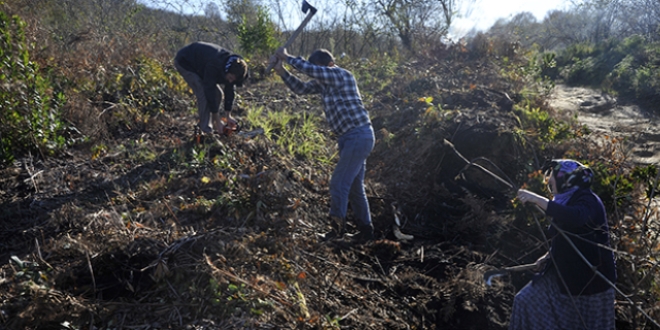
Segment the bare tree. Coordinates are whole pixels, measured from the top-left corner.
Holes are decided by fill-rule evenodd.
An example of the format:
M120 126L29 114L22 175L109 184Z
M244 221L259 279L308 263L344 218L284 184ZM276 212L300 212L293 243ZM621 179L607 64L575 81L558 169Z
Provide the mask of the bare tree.
M218 5L212 2L208 2L206 6L204 11L206 16L210 18L219 18L221 17L220 12Z
M587 14L586 19L591 23L588 29L590 36L590 41L597 42L610 38L622 39L632 35L640 35L651 41L658 40L660 31L660 1L656 0L582 0L579 4L580 8Z
M455 13L455 0L370 0L369 4L374 11L377 17L386 18L383 22L384 27L392 30L397 34L405 48L415 53L417 43L428 40L435 39L438 41L447 34L453 20Z
M630 34L637 34L645 37L650 41L655 41L660 40L660 1L656 0L625 0L619 5L622 9L620 17L621 23L628 28Z

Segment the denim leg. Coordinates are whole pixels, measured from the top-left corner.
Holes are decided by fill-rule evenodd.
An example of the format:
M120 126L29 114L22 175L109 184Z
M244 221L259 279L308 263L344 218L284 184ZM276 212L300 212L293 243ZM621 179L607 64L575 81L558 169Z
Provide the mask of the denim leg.
M366 166L366 160L374 146L374 136L372 126L366 125L351 130L343 135L339 139L339 160L331 178L330 187L331 200L330 215L342 218L346 217L349 200L356 217L359 222L358 225L369 225L371 222L370 210L364 188L364 178Z
M354 180L351 186L349 194L349 202L352 208L354 214L358 220L358 225L362 226L371 224L371 219L370 210L365 190L364 183L364 178L366 166L366 161L364 161L358 174Z

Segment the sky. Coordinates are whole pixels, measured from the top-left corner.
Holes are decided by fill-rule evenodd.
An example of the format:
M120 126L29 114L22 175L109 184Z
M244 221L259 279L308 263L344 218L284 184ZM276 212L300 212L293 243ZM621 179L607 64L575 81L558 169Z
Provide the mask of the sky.
M511 18L522 12L531 12L539 22L544 19L548 11L556 9L566 9L570 0L473 0L457 0L460 6L459 11L460 17L456 18L452 26L452 35L459 37L469 32L472 28L483 31L488 30L499 18ZM213 2L221 6L222 1L216 0L137 0L150 6L160 7L175 11L192 11L196 14L202 14L206 3ZM279 4L284 8L285 24L285 29L295 29L305 16L300 9L301 0L269 0L261 3ZM326 13L337 12L337 0L309 0L307 1L318 9L317 15L321 21ZM276 18L276 23L281 24L280 20Z
M460 18L456 19L453 24L454 34L463 34L468 32L473 28L484 31L492 27L497 20L501 18L511 18L520 13L525 12L531 12L539 22L543 20L549 11L557 9L565 9L569 6L567 0L508 0L504 1L500 0L476 0L475 3L467 5L464 4L460 10L462 14Z
M488 30L499 18L511 18L522 12L530 12L535 16L538 21L542 21L550 10L563 9L567 8L570 0L474 0L474 2L467 0L456 0L460 6L458 10L461 17L457 18L453 23L453 34L464 34L468 32L473 28L483 31ZM294 13L292 21L298 22L304 18L304 14L300 10L301 0L279 0L279 3L288 8L287 13L291 14ZM336 0L309 0L307 1L319 9L318 14L323 15L323 12L336 11ZM292 30L295 26L286 26Z

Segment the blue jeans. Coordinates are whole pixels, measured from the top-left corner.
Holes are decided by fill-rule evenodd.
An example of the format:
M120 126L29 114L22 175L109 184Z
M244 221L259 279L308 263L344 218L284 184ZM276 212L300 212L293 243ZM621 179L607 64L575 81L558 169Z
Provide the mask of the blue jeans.
M364 187L364 179L366 167L366 160L374 146L374 133L371 125L365 125L350 130L339 137L338 141L339 155L339 160L331 178L330 184L331 206L329 215L342 218L346 217L349 202L356 218L358 226L366 226L371 224L371 216L369 206Z

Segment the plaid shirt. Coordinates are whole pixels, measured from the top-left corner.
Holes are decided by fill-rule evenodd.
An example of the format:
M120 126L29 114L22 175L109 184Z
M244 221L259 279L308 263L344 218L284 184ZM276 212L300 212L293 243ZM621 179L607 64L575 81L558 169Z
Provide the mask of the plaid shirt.
M314 65L299 57L297 58L289 57L287 62L301 72L315 79L305 83L287 72L282 78L286 85L296 94L321 94L326 118L333 132L339 136L354 128L371 124L368 113L364 107L362 101L356 81L351 72L337 66L329 67Z

